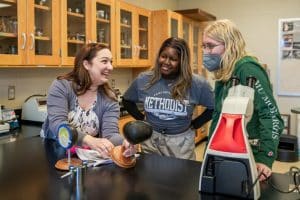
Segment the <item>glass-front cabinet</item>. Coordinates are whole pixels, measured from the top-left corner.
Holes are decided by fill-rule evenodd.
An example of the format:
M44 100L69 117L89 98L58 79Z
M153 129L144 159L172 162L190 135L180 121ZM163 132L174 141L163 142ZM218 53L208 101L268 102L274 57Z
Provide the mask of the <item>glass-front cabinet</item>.
M90 30L91 30L91 37L93 42L95 41L109 47L114 55L115 51L115 5L113 0L96 0L96 3L92 5L92 11L95 11L91 18L92 23L93 23ZM94 16L95 18L97 20L94 20Z
M120 42L120 50L119 52L120 54L119 58L125 60L133 60L133 37L133 13L129 11L122 9L120 11L120 39L119 44Z
M170 35L172 37L181 37L181 38L183 37L182 26L182 15L179 14L174 12L169 12L170 22L168 23L170 27L170 32L171 30Z
M61 5L62 15L62 24L67 24L66 26L62 26L62 65L72 65L77 51L86 43L97 42L108 46L111 50L114 58L116 58L116 66L124 66L128 67L141 66L150 66L150 55L149 51L150 47L150 11L128 4L122 1L108 0L64 0Z
M66 26L62 26L62 38L61 42L62 52L62 65L73 65L76 53L84 44L89 43L96 42L100 43L109 47L114 55L115 49L115 0L62 0L61 8L62 12L62 24L66 24Z
M149 12L145 12L147 13L139 13L138 16L138 23L139 21L138 30L138 38L139 38L137 50L138 50L138 58L141 63L144 61L146 62L143 64L147 65L150 58L149 45L150 45L149 41L150 35L149 25L150 27L149 18Z
M62 32L61 46L62 54L62 65L73 65L75 55L78 50L86 43L87 35L86 29L87 31L86 17L87 11L86 0L62 0L61 3L62 16L61 17L62 24L65 26L61 26Z
M182 19L182 15L177 13L170 10L156 10L158 11L153 11L151 12L152 22L152 55L156 56L160 47L164 40L165 40L170 37L183 37ZM152 59L155 60L155 57Z
M21 25L19 22L22 20L22 16L26 17L26 8L22 13L18 14L18 7L21 5L18 5L17 1L8 1L2 0L0 3L1 7L0 8L0 64L8 65L13 64L17 64L21 63L24 55L24 51L26 39L26 33L24 33L26 30L26 24ZM22 32L22 36L20 35Z
M49 65L57 66L62 65L72 66L77 52L85 43L97 42L108 46L111 50L117 66L136 67L134 66L143 67L151 65L150 49L151 49L150 37L151 15L149 10L143 9L121 1L115 0L0 0L0 65L2 66Z
M191 33L190 28L190 23L189 23L185 21L183 21L183 38L189 45L190 41L190 31Z
M203 74L202 62L202 58L201 39L202 38L201 31L201 24L189 18L183 17L182 25L183 31L183 39L186 41L190 48L191 58L191 65L193 73L199 74Z
M150 35L151 15L149 10L143 9L126 3L121 1L117 1L116 10L116 24L117 32L116 38L117 43L116 47L117 51L117 66L129 66L133 67L138 66L150 66L150 41Z
M59 52L59 26L56 25L59 24L59 5L57 0L0 0L0 65L57 65L60 63Z

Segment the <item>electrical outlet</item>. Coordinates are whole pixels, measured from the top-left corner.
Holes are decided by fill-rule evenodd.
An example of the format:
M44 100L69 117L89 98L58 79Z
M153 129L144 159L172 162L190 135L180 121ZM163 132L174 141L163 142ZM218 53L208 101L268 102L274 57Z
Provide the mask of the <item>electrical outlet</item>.
M8 86L8 100L14 100L15 98L15 86Z

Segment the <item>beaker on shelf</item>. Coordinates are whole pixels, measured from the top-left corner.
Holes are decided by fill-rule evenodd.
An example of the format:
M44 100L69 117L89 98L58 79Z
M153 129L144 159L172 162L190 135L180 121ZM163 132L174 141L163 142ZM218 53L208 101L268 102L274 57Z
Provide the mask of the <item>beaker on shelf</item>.
M8 52L10 53L8 54L17 54L17 46L16 45L13 45L9 46Z
M103 29L99 29L98 35L98 39L100 43L104 43L105 41L105 30Z

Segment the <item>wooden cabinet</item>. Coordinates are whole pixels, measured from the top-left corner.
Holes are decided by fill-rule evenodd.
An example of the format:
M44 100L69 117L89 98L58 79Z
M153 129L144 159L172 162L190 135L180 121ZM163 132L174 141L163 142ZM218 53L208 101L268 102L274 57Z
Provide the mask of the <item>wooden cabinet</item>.
M75 56L77 51L83 46L90 37L87 33L90 27L88 27L87 23L88 19L87 15L91 13L88 9L92 1L90 1L88 5L87 2L89 0L61 0L61 25L62 23L61 30L62 34L61 41L61 65L73 65Z
M151 60L150 53L151 45L150 41L151 37L151 11L131 5L122 1L117 1L116 4L116 50L117 66L120 67L125 66L138 67L151 66Z
M183 17L182 20L183 26L182 24L183 32L183 38L188 44L190 48L191 56L191 65L193 72L193 73L203 75L205 78L205 70L202 66L202 51L201 47L202 41L202 30L201 23L186 17ZM201 127L195 131L195 143L197 143L204 139L207 136L208 132L208 127L206 124ZM205 109L205 108L201 106L197 106L194 112L194 117L196 117L200 115Z
M115 59L116 55L116 43L115 40L116 36L115 32L116 28L115 20L116 22L115 13L115 1L113 0L93 0L96 2L92 4L91 5L92 15L90 20L86 23L92 23L90 26L91 33L88 35L91 35L91 41L100 43L110 47L110 49Z
M182 24L183 30L183 38L186 40L190 47L191 55L191 66L194 73L199 74L207 78L206 71L202 65L202 51L201 47L202 43L202 33L208 21L216 20L215 16L212 15L199 9L192 9L188 10L175 11L183 15L182 21L183 25ZM209 129L209 122L204 125L196 130L195 139L195 144L201 141L207 137ZM198 116L206 109L201 106L197 106L194 112L194 117Z
M116 61L116 67L147 67L151 66L151 11L131 5L122 1L114 0L7 0L0 0L5 7L0 7L0 65L10 65L14 66L27 65L51 65L58 66L60 65L73 66L76 53L84 44L94 42L102 43L109 46Z
M192 39L191 49L192 61L191 60L193 72L202 76L207 77L206 70L203 66L202 63L202 47L201 49L202 41L202 32L207 23L202 22L195 22L194 20L192 27L192 34L193 38ZM207 137L209 130L209 123L207 123L203 125L203 126L196 130L196 134L195 141L197 143L201 141ZM205 108L201 106L197 106L195 111L195 115L198 116L205 110Z
M61 1L61 5L62 15L61 20L62 20L61 24L67 24L64 26L62 26L62 38L61 42L62 54L62 65L73 65L76 53L83 45L87 43L96 42L109 46L114 56L115 50L115 6L115 0L65 0Z
M57 0L49 0L45 1L37 0L0 0L0 3L5 6L0 8L0 65L59 65L60 61L59 54L59 43L60 33L58 23L59 25L59 5Z
M67 25L62 27L62 39L61 43L62 51L62 65L73 65L76 53L84 44L93 42L97 42L105 45L109 47L114 55L115 53L115 0L64 0L61 5L62 15L62 23Z
M172 11L168 10L159 10L155 11L152 11L151 15L152 19L152 50L153 60L155 60L155 56L156 56L159 49L164 40L170 37L181 37L183 36L182 25L182 15Z
M189 18L183 17L183 38L188 44L190 48L191 58L191 65L193 73L205 75L203 74L202 59L202 51L201 47L202 43L202 31L201 24Z
M65 0L61 2L62 18L62 23L67 25L62 27L62 40L61 44L62 48L62 65L73 65L75 54L85 43L96 42L109 46L116 61L116 67L123 66L130 67L139 66L150 66L150 54L149 50L150 42L150 11L128 4L122 1L108 0Z

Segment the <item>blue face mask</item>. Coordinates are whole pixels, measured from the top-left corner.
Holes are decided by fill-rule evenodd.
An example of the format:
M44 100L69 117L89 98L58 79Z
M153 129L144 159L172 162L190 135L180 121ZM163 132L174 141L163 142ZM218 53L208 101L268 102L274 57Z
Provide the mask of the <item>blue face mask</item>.
M220 68L221 60L221 56L217 54L203 54L203 64L206 69L211 72L219 69Z

